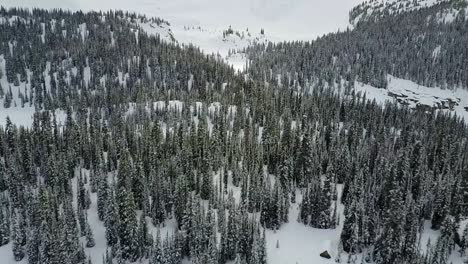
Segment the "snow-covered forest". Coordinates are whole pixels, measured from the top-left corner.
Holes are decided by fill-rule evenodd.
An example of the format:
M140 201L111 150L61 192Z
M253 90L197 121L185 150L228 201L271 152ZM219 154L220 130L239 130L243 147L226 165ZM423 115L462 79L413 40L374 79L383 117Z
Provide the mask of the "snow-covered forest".
M308 263L433 264L468 264L468 72L468 2L464 0L427 0L413 1L371 0L346 11L347 29L341 21L307 40L300 37L301 28L289 39L270 28L252 24L256 31L228 25L218 30L192 25L173 24L162 15L158 18L141 12L50 9L0 7L0 262L8 264L114 264L133 263L156 264L304 264ZM261 1L252 1L254 13L265 21L283 7L298 15L299 0L288 3L277 0L272 7Z

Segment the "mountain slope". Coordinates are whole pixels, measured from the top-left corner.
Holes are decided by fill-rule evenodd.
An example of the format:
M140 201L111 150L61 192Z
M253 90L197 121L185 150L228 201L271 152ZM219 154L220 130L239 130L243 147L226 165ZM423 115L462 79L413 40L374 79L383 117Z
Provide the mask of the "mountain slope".
M284 85L307 90L317 86L334 87L343 87L347 92L354 87L355 81L380 88L387 88L389 75L412 82L418 85L429 87L438 87L444 90L468 89L468 52L466 44L468 40L468 21L461 10L449 23L442 23L439 14L459 7L459 1L449 1L429 7L407 12L384 15L375 20L361 20L353 30L331 34L310 42L289 42L253 47L247 50L251 60L249 72L253 78L261 78L270 83L280 82ZM463 111L468 105L464 104L458 111ZM452 92L448 91L444 99L449 98ZM468 98L463 98L462 102L468 102ZM441 109L447 107L440 103ZM415 85L410 85L409 90Z
M447 4L451 6L446 8L440 15L446 16L450 20L454 19L459 14L460 10L466 10L467 5L465 0L459 0L455 1L451 0L371 0L360 4L353 8L350 12L350 23L355 25L361 21L366 21L379 19L384 16L392 15L396 15L409 12L417 11L421 9L441 4L443 5ZM440 17L441 21L445 21L443 17Z
M274 0L270 1L260 0L243 0L239 1L221 0L202 0L198 1L184 0L141 0L129 1L125 0L105 1L84 0L80 1L68 0L63 1L55 0L38 1L30 0L5 0L0 4L9 7L19 7L62 8L77 11L101 10L106 11L110 9L131 11L151 17L161 17L170 23L163 29L152 28L148 25L142 27L153 33L160 33L167 37L169 29L171 35L181 44L187 44L191 43L199 47L206 53L220 53L221 57L228 60L238 69L243 69L246 61L244 53L231 56L229 50L239 51L249 45L266 41L303 40L311 40L325 34L339 30L344 30L349 26L348 15L349 10L363 0ZM230 28L245 36L241 38L234 35L226 39L222 33ZM265 34L260 34L263 28Z
M401 35L410 32L411 23L400 33L382 33L378 26L359 22L355 30L323 37L312 43L262 44L252 48L253 64L245 74L237 74L217 57L204 54L196 47L181 44L168 21L125 12L82 12L6 10L0 11L1 104L8 109L24 105L36 111L28 129L16 127L17 119L0 128L0 259L7 263L56 264L113 263L276 264L362 262L383 264L406 263L462 263L460 243L454 238L467 223L458 220L468 215L467 140L467 127L462 121L435 109L410 109L389 103L382 106L348 90L361 86L370 91L369 83L383 84L400 99L412 104L417 89L426 101L437 99L423 93L430 87L411 87L414 83L387 75L393 67L375 62L395 63L399 68L395 73L415 79L444 66L444 57L454 58L459 42L443 42L445 35L432 41L422 54L435 63L419 72L410 70L417 66L399 58L421 47L421 35L411 39L405 48L418 44L407 52L391 50L402 44ZM266 38L228 27L212 35L222 35L223 41L250 46L249 39L262 41ZM434 76L434 83L451 85L465 76L444 74ZM455 20L453 24L435 28L459 39L461 21ZM66 112L64 124L53 114L58 108ZM442 105L458 98L439 98ZM332 258L327 260L320 255L326 249ZM345 95L335 92L341 86L347 87ZM405 16L402 23L414 21ZM395 42L382 43L387 38Z

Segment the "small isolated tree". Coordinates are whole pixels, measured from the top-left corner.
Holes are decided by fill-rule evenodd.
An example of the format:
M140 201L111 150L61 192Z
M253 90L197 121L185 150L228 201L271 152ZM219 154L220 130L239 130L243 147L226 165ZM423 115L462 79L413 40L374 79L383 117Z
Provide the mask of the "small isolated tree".
M89 224L90 223L86 223L86 246L87 248L91 248L95 246L95 241L93 233L91 228Z
M4 103L4 108L10 108L12 104L13 98L12 92L11 90L11 86L7 92L4 97L4 100L3 105Z

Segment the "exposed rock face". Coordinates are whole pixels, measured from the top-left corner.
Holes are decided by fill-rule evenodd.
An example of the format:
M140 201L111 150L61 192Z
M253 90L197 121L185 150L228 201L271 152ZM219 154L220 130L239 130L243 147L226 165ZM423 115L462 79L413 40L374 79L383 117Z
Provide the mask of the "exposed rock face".
M462 99L458 98L443 98L436 96L431 96L419 95L413 92L408 90L407 92L412 95L411 98L408 94L392 92L387 92L388 96L395 98L400 104L405 105L412 106L417 108L432 109L430 108L443 109L454 110L454 107L459 105ZM424 97L426 99L432 99L432 105L427 102L422 102L418 98L418 96Z
M327 252L329 251L325 251L323 252L319 255L323 258L330 259L331 257L329 253Z

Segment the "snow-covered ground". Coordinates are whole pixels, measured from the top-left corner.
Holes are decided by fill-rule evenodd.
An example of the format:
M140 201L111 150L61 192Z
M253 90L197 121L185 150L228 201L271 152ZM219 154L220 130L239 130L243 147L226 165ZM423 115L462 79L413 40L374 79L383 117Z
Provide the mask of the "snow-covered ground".
M391 101L396 100L402 104L407 104L410 108L423 107L427 106L439 108L443 111L452 113L464 118L467 123L468 121L468 90L462 88L454 90L442 89L438 87L427 87L419 85L413 82L388 75L388 88L384 89L376 88L369 85L356 82L355 87L356 91L366 93L366 98L375 99L377 103L383 104L386 101Z
M268 262L271 264L298 264L315 263L319 264L326 263L335 263L335 258L337 254L341 231L343 226L344 214L344 206L341 204L338 205L338 215L341 220L337 229L318 229L307 226L297 221L300 209L299 205L303 195L298 191L296 196L297 202L291 205L290 211L289 222L282 225L280 229L275 231L269 230L266 231L267 243L267 250ZM333 259L325 259L319 256L325 250L329 252ZM337 186L339 196L341 196L342 189L342 185Z
M340 237L344 222L344 206L339 204L337 210L338 216L340 221L336 229L315 229L298 222L299 206L302 196L298 190L297 195L297 203L291 205L289 217L289 223L283 224L280 229L275 231L269 230L266 231L268 264L305 264L309 263L320 264L336 263L336 258L340 259L340 263L347 263L349 255L344 252L338 253ZM421 252L427 252L428 240L433 247L440 235L440 231L436 231L431 229L430 221L425 221L424 228L420 236L420 248ZM449 257L449 263L456 264L462 264L463 261L459 254L458 250L454 250ZM323 259L319 254L326 250L331 255L332 259ZM458 232L461 236L463 228L468 224L468 219L461 222ZM337 185L339 201L342 193L342 185ZM353 263L363 263L361 260L362 255L355 255L356 261Z
M141 27L147 32L160 35L168 41L176 41L181 44L191 43L199 47L207 53L218 53L237 69L242 69L245 64L245 56L241 53L235 52L255 42L291 40L311 40L323 34L345 29L349 26L348 13L351 8L363 1L361 0L201 0L196 1L186 0L101 0L3 0L0 4L9 7L25 7L62 8L74 10L95 10L122 9L159 17L169 21L168 25L157 26L150 23L140 23ZM297 222L298 203L291 206L289 222L276 231L266 231L269 264L334 263L343 219L342 214L343 208L339 205L340 225L336 230L320 230L311 228ZM357 83L356 90L366 92L368 98L374 98L381 103L396 97L414 107L420 104L433 106L450 100L458 104L453 106L454 112L468 120L468 113L465 109L468 105L468 91L460 89L455 91L420 86L412 82L389 76L389 90L375 88L368 85ZM105 249L104 229L102 223L97 220L96 205L96 194L91 194L92 204L88 214L97 243L95 248L85 250L92 258L94 263L100 263ZM0 99L0 125L4 124L6 116L10 116L14 124L27 126L31 124L34 108L27 105L23 108L19 105L5 109ZM0 247L1 263L25 263L27 261L15 262L11 252L11 245ZM430 239L434 242L439 233L428 229L424 232L422 240ZM17 87L13 86L12 90L15 102L19 102L18 91L27 87L26 82ZM319 253L327 249L333 257L330 261L319 257ZM181 108L182 102L174 101L168 108ZM168 233L174 225L174 221L170 219L165 228ZM166 104L158 103L153 105L156 109L166 108ZM227 35L222 33L231 27L234 33ZM5 87L9 85L4 77L0 81ZM5 68L3 58L0 58L0 67ZM436 0L423 0L432 3ZM259 33L264 29L264 34Z
M11 105L7 108L5 108L5 97L0 99L0 126L4 126L6 123L6 118L9 117L12 123L16 124L18 126L23 126L27 127L31 125L33 116L35 112L35 107L28 102L23 103L20 97L20 93L23 96L29 96L30 90L31 90L30 73L29 73L25 81L19 82L18 81L17 85L8 82L6 74L2 74L0 81L0 89L2 89L5 94L11 91L12 97ZM62 123L65 119L65 115L63 111L59 110L55 112L58 124ZM6 62L3 55L0 55L0 72L6 73Z

